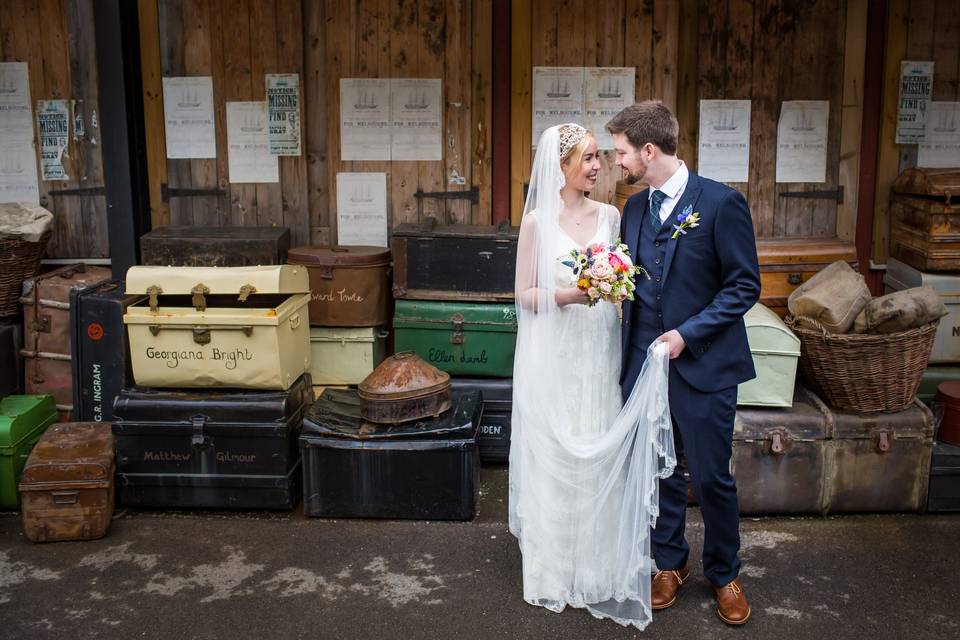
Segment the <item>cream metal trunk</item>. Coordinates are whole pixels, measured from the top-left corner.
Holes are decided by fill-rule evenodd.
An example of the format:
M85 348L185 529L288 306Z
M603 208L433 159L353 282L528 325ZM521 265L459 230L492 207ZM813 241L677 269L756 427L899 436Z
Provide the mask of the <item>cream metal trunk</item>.
M778 315L763 305L758 303L744 316L749 344L757 374L756 378L740 385L738 389L738 406L792 407L798 360L800 355L800 340L784 323Z
M148 300L128 307L124 319L128 332L133 375L137 385L152 387L204 387L282 390L290 387L310 366L311 355L307 304L310 298L308 273L304 267L282 265L253 267L133 267L127 272L126 286L128 294L144 294Z
M920 271L911 266L893 258L887 260L887 269L884 278L885 294L921 286L930 286L937 292L949 313L940 321L935 337L930 359L931 364L960 363L960 275L944 273L929 273Z
M356 385L363 381L386 356L386 339L389 333L382 327L356 328L341 328L311 327L310 334L312 356L311 373L315 385L331 386L342 385Z

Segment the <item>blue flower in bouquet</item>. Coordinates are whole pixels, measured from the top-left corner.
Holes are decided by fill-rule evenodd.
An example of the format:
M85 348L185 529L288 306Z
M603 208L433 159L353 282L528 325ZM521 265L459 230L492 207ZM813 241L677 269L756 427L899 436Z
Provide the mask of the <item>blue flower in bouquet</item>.
M673 227L675 230L670 239L676 239L681 235L685 235L689 229L696 228L699 224L700 217L698 212L693 211L692 205L687 205L676 217L678 224L674 224Z

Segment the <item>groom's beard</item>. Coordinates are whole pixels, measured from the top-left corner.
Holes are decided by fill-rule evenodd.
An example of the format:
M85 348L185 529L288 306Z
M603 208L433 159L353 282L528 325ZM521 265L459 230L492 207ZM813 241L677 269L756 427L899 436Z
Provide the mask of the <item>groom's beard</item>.
M644 178L645 178L649 165L645 164L641 159L641 168L636 172L632 172L626 169L624 172L625 174L624 181L629 185L645 182Z

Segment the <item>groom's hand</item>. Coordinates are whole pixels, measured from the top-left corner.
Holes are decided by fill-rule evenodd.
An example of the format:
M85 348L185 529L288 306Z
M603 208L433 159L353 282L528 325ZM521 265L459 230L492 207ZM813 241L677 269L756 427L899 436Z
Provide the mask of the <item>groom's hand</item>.
M677 330L672 330L663 334L657 338L656 342L663 342L667 343L669 351L670 359L676 358L682 353L686 346L683 338Z

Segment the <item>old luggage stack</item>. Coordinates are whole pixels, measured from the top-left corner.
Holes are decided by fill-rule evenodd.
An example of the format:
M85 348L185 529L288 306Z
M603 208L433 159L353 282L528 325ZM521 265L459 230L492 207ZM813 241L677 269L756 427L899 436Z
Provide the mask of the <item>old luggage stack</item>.
M304 474L304 511L307 516L468 520L474 516L479 476L479 456L476 437L480 422L481 401L477 391L450 392L449 376L412 354L399 354L383 361L357 390L326 389L308 412L300 440Z
M309 314L312 357L311 373L315 386L357 385L386 357L390 306L390 285L391 251L383 247L365 246L306 246L290 249L287 262L306 268L309 272L310 290Z

